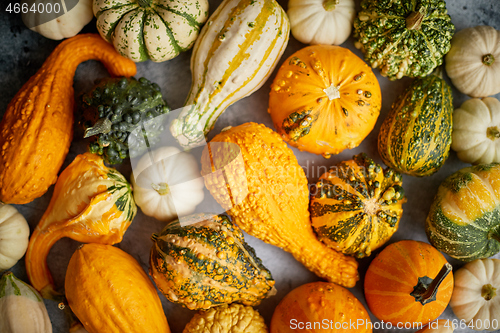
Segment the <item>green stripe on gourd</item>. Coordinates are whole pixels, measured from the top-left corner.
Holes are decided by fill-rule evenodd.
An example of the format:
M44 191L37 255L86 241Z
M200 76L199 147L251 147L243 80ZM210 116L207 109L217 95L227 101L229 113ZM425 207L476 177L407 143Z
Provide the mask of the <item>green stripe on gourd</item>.
M453 109L451 88L447 85L443 79L436 75L431 75L424 78L414 80L410 86L397 98L381 127L378 139L378 151L385 164L401 172L414 176L427 176L436 172L444 163L448 157L451 144L452 122Z
M0 281L0 298L11 296L20 296L25 297L32 300L36 302L43 302L43 300L38 292L32 287L23 281L14 276L12 272L7 271L1 276Z

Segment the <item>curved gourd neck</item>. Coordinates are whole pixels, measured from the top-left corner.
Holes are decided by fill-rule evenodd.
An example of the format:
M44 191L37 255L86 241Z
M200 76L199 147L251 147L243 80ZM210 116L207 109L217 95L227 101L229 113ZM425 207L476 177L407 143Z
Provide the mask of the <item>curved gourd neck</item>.
M417 301L424 305L436 300L436 295L439 287L446 277L452 270L452 266L448 263L445 263L435 278L433 279L426 276L418 278L418 282L413 291L410 295L414 297L416 302Z
M426 7L421 7L418 11L412 12L406 19L406 28L409 30L420 30L421 26L422 23L426 15L427 11Z
M335 10L337 4L338 5L340 2L340 0L324 0L323 5L324 9L327 11L331 11Z

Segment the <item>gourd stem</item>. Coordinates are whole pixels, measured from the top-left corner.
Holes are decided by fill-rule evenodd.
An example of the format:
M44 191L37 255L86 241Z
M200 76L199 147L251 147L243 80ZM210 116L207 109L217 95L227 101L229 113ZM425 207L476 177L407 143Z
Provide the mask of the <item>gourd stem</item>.
M496 139L500 138L500 132L496 126L492 127L489 127L487 130L487 136L490 140L494 141Z
M111 130L112 122L107 118L100 118L95 124L93 127L90 127L85 130L84 134L84 138L90 137L93 136L100 134L105 134L110 132Z
M482 61L484 65L491 66L495 61L495 59L493 55L491 54L487 54L482 57Z
M152 5L152 0L138 0L139 5L144 8L149 7Z
M167 194L171 192L170 191L169 187L167 183L160 183L158 184L152 183L151 186L153 189L157 191L159 195L163 195L162 196Z
M489 301L493 299L496 295L496 288L494 288L491 284L487 284L482 286L481 295L486 301Z
M439 287L446 277L452 270L452 266L448 263L445 264L437 275L434 279L432 279L426 276L418 278L418 284L414 288L413 292L409 294L414 297L416 301L418 301L423 305L431 302L436 300L436 295Z
M323 5L324 9L327 11L331 11L335 9L336 5L338 5L340 1L341 0L324 0Z
M406 28L410 30L419 30L427 12L426 7L422 7L418 10L420 11L412 12L406 19Z

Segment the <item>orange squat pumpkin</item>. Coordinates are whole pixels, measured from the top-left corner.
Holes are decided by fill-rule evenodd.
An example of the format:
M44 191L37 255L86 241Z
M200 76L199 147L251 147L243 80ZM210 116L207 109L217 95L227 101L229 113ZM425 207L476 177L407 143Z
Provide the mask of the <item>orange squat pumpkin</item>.
M370 310L379 319L396 325L400 323L421 323L425 324L438 318L448 305L453 291L453 277L451 267L442 254L429 244L412 240L404 240L390 245L377 255L368 268L365 278L364 287L365 297Z
M381 93L379 84L370 67L348 49L337 46L325 45L314 45L302 49L290 56L280 68L272 85L270 94L269 109L275 128L285 141L299 149L327 157L358 146L374 127L381 108Z
M319 332L368 333L372 332L372 325L368 314L366 310L356 297L348 290L336 284L325 282L313 282L298 287L287 294L275 309L271 322L270 329L270 333L315 332ZM350 323L357 323L354 328Z
M135 333L149 332L162 333L171 333L156 289L143 269L133 257L118 248L108 245L91 243L83 245L75 251L69 263L66 274L65 283L66 296L71 309L80 320L89 333L122 333L126 332Z

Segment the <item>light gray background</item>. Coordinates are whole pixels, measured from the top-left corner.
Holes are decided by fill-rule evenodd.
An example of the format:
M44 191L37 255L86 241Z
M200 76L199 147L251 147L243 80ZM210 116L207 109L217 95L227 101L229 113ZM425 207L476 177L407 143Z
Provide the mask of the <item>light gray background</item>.
M6 13L7 1L0 4L0 46L1 50L0 65L0 116L4 113L8 103L22 86L39 68L58 42L49 40L27 29L23 24L19 15ZM404 177L403 185L408 198L399 229L388 243L404 239L413 239L427 242L424 230L424 223L433 197L441 181L453 172L469 165L459 161L453 151L442 169L432 176L424 178ZM262 302L258 309L269 324L275 307L290 290L305 283L318 280L316 276L308 271L289 254L275 247L247 235L246 240L255 248L258 255L275 277L278 294ZM359 147L342 153L328 159L305 152L294 151L301 165L308 166L308 177L311 184L317 180L319 166L329 166L364 151L381 164L376 144L379 128L393 101L409 84L411 80L406 78L394 82L382 77L375 71L382 89L383 101L381 113L375 128ZM137 65L138 70L137 77L143 76L160 85L165 98L172 109L182 107L191 83L189 64L191 52L187 52L172 60L159 64L148 61ZM253 121L274 128L271 119L267 112L268 96L276 71L259 91L231 106L219 119L209 137L210 139L223 128ZM500 30L500 0L448 0L447 8L457 30L478 25L490 25ZM134 256L147 271L151 234L160 230L164 224L139 212L123 239L117 246ZM78 243L64 238L56 244L50 253L48 263L58 287L62 287L67 264ZM74 80L75 96L91 88L96 79L107 76L107 72L101 64L95 61L88 61L78 67ZM177 333L181 332L194 313L168 301L160 295L172 332ZM32 230L47 207L52 193L52 187L44 196L28 204L17 207L28 221ZM85 151L87 143L82 137L82 132L75 123L75 136L63 167L67 166L76 155ZM46 301L55 333L68 332L63 315L54 302ZM362 289L362 278L373 256L359 261L360 280L355 288L350 289L366 307ZM306 46L291 37L287 48L279 64L294 52ZM19 278L27 281L23 259L12 269ZM468 98L453 88L455 108ZM353 47L353 39L349 38L343 45L362 57L361 52ZM128 177L130 173L130 165L126 163L117 168ZM455 318L449 306L440 318ZM83 32L95 32L95 19L85 28ZM210 13L214 10L221 0L210 0ZM462 266L460 262L450 259L455 270ZM286 9L287 0L279 0L280 4ZM459 330L455 332L473 332L469 329ZM358 10L360 1L356 0Z

